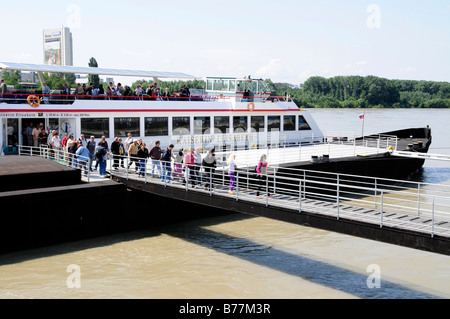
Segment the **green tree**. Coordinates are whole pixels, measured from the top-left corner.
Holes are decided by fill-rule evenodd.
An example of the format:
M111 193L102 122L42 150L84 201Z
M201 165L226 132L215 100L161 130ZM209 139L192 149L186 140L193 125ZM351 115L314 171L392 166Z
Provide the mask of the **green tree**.
M19 71L11 71L3 70L2 73L2 79L4 79L6 85L10 85L14 86L15 90L20 90L23 88L19 81L20 81L21 77L21 72Z
M88 78L89 83L92 83L95 87L99 87L100 83L100 80L98 75L89 75ZM98 64L95 58L92 57L89 62L89 67L98 68Z

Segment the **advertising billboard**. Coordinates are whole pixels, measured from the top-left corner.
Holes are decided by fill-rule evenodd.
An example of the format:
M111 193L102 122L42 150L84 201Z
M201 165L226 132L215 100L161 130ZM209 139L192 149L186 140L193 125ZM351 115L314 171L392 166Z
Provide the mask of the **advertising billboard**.
M56 38L52 39L46 39L44 45L44 60L46 64L51 65L62 65L61 60L61 39L59 38Z

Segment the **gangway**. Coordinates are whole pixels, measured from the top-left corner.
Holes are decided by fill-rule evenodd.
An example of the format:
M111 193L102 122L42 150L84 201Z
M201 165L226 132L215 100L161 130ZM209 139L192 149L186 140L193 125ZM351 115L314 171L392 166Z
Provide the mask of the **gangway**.
M232 193L229 193L229 184L228 171L225 164L219 165L213 174L200 170L201 187L190 182L184 184L181 179L165 178L165 170L157 171L153 179L152 168L166 167L159 161L155 167L145 166L143 177L135 174L135 169L128 168L128 158L124 156L125 168L113 169L114 159L108 159L108 178L121 182L131 189L150 192L159 196L190 202L210 207L292 222L349 234L442 253L450 255L450 185L436 184L312 171L277 167L271 167L263 184L258 180L251 171L239 170L236 176L236 183ZM27 147L20 147L20 154L45 157L51 159L45 149ZM214 190L203 186L209 183L214 184ZM59 154L61 158L70 154ZM261 196L257 196L257 190ZM57 159L61 163L66 163Z

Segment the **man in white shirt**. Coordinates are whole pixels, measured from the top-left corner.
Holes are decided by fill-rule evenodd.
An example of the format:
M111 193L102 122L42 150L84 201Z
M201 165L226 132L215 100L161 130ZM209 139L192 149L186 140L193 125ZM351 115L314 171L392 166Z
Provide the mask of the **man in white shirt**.
M38 147L38 141L39 135L41 132L41 127L39 125L35 125L37 126L33 129L32 133L33 141L33 145L34 147Z
M57 132L56 131L53 135L52 142L52 149L55 151L56 155L55 160L56 158L59 162L59 155L61 147L61 141Z

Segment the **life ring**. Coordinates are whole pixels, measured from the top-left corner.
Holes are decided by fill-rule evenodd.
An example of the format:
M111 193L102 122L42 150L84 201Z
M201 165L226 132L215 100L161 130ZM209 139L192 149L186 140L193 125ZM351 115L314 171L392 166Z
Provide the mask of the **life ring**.
M28 104L32 107L36 107L35 108L39 107L40 103L40 99L36 96L35 95L32 95L28 96L27 100Z
M248 103L248 110L250 111L254 111L255 107L255 104L253 102L249 102L251 103Z

